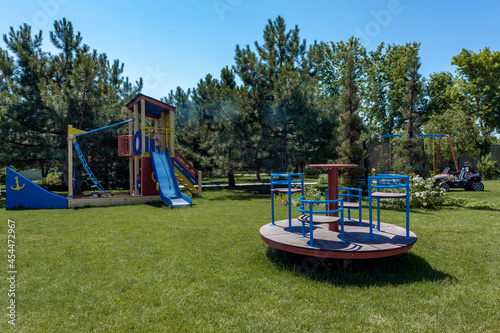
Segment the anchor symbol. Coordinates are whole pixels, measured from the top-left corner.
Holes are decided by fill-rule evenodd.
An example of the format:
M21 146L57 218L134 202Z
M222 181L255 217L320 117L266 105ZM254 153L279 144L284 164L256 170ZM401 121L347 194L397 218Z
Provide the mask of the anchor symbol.
M19 184L19 179L17 178L20 178L16 176L15 178L16 182L16 188L13 188L11 185L11 189L14 190L19 191L25 187L25 184L22 184L24 185L20 187Z

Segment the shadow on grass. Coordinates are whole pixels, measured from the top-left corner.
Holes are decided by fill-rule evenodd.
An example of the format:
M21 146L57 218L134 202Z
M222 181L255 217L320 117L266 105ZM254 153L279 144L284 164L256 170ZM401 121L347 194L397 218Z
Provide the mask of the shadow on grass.
M397 285L428 281L432 282L447 281L452 283L458 281L455 277L440 271L433 269L425 260L418 256L408 252L392 257L376 259L350 260L318 258L308 257L279 250L272 248L268 248L266 256L280 269L293 271L298 276L304 276L314 280L325 282L340 286L353 286L357 287Z
M212 201L226 201L231 200L240 201L254 199L258 196L263 195L269 195L269 199L271 197L270 190L270 186L258 185L253 186L236 187L212 188L208 191L217 193L218 192L226 192L218 196L216 196L207 200Z

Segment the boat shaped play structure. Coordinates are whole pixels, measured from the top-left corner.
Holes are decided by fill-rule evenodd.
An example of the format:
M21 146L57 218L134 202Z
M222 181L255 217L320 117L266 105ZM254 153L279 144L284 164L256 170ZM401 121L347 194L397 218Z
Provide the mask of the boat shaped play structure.
M51 192L34 183L11 168L7 168L6 195L6 209L59 209L92 206L105 206L148 203L162 201L171 208L185 206L192 206L192 199L181 192L180 185L194 195L201 196L202 192L201 175L174 147L174 132L175 108L168 104L142 94L138 94L126 105L129 111L129 120L96 129L85 131L68 126L68 195L64 196ZM129 193L117 194L109 194L91 171L91 167L87 162L84 151L77 141L79 137L124 124L128 124L128 135L118 136L118 156L129 158ZM85 196L74 196L73 151L75 151L93 184L94 194Z

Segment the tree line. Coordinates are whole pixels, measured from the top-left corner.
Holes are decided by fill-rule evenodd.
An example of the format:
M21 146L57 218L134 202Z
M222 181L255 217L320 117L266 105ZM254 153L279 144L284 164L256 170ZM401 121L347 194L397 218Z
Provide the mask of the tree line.
M315 42L309 45L300 37L298 25L288 31L282 16L269 21L264 29L263 42L244 46L236 45L234 66L222 68L219 79L209 74L192 89L184 90L179 87L163 99L177 108L177 140L183 152L201 169L222 171L228 176L229 184L233 183L234 170L252 170L258 177L261 171L297 171L314 162L359 163L367 158L366 144L376 134L403 134L396 148L397 159L395 171L425 173L425 166L430 167L431 158L422 149L422 142L415 139L422 133L451 135L457 153L477 157L487 154L500 129L500 79L500 52L486 48L477 53L465 49L451 59L451 63L456 66L456 73L442 72L434 73L425 79L420 73L420 43L412 42L401 45L381 43L375 50L369 51L355 38L338 42ZM361 167L345 171L342 183L349 185L366 171ZM443 155L451 157L449 148L443 147Z
M412 42L401 45L381 43L375 50L368 51L354 36L347 41L307 43L300 35L298 25L289 30L281 16L265 25L262 42L244 46L236 45L233 65L222 68L218 78L208 73L195 87L185 90L179 86L162 99L176 108L176 143L180 151L200 169L210 173L223 173L234 186L234 171L252 171L259 178L261 173L299 171L310 163L359 163L368 158L366 144L376 134L402 134L396 166L401 172L422 172L426 158L416 137L422 133L444 133L452 136L457 153L480 157L487 154L500 129L500 52L485 48L478 53L464 49L450 61L456 68L455 73L437 72L424 79L420 73L420 43ZM54 55L42 50L42 32L34 33L26 23L2 36L8 49L0 49L0 127L4 140L0 140L0 164L21 168L40 168L45 173L52 167L64 168L66 159L66 129L68 124L90 129L126 119L125 103L142 88L142 79L133 83L123 76L123 64L118 60L110 61L104 53L99 53L83 43L80 32L76 33L71 22L64 19L55 22L49 40L60 52ZM116 136L121 129L114 129L85 138L84 147L92 152L89 162L106 185L127 179L125 162L118 158L116 152ZM364 174L366 170L361 167L344 173L342 182L347 185ZM77 179L81 180L82 170L77 167Z

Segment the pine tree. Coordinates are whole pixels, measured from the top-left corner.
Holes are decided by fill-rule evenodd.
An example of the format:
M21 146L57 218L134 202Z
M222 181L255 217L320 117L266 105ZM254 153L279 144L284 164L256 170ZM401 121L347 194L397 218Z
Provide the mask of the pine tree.
M361 147L360 134L363 123L361 118L358 113L360 102L358 81L360 80L359 76L363 74L365 52L357 39L351 38L347 43L339 42L338 47L339 64L343 67L343 73L342 77L343 81L339 103L340 119L340 146L336 148L340 156L337 163L350 163L359 164L366 156L366 151ZM365 172L365 168L358 166L357 168L347 169L343 172L340 181L340 185L348 187L355 187L358 179L362 177Z
M277 169L283 172L287 171L291 162L297 166L306 164L309 159L326 150L328 136L322 135L328 132L331 127L330 119L324 115L317 102L315 88L317 87L311 62L306 51L306 41L300 39L298 26L288 32L283 18L279 16L274 22L270 20L264 31L264 41L262 45L255 43L256 52L251 51L249 45L245 48L236 47L236 64L234 68L244 84L242 90L246 93L243 119L248 122L248 126L251 131L255 151L264 151L268 156L266 166L271 169ZM309 152L305 156L299 152Z
M416 139L419 133L420 117L422 110L421 96L422 92L422 78L419 71L421 65L418 53L420 44L415 43L411 44L407 44L406 48L401 49L401 56L404 60L406 71L405 76L403 76L405 84L405 95L403 100L405 104L403 114L405 135L401 138L396 150L398 157L395 164L395 171L405 174L414 173L425 175L423 168L423 162L426 158L425 153L421 148L421 141Z
M1 50L0 59L0 76L7 78L2 80L3 110L0 116L0 126L3 133L11 133L8 139L0 143L3 152L2 159L11 166L19 168L41 168L45 174L50 166L64 169L67 158L67 127L69 123L82 130L90 130L124 120L127 115L123 104L142 88L142 80L135 87L123 76L123 65L116 59L111 65L106 55L97 53L84 44L80 32L75 34L72 23L64 19L54 23L54 29L50 34L51 43L59 50L59 54L53 55L42 50L42 31L32 37L31 27L25 24L16 32L12 27L8 34L4 35L4 40L13 57L7 51ZM97 177L107 186L113 181L126 180L127 176L116 176L122 170L126 170L124 159L118 158L116 151L116 136L119 128L81 138L81 145L84 152L93 152L86 158ZM75 194L80 193L83 180L81 164L75 167L77 183Z

